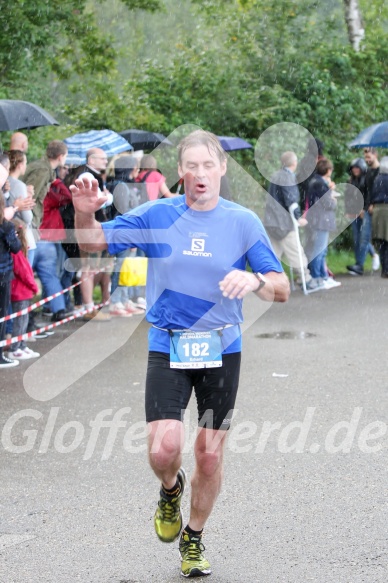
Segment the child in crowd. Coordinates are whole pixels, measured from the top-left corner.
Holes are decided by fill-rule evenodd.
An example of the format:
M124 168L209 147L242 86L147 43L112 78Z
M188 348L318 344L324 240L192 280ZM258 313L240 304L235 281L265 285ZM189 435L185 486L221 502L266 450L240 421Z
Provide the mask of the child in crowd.
M38 292L38 287L35 281L32 269L27 259L28 249L28 244L26 231L26 227L22 221L15 219L12 221L16 228L16 233L21 244L21 250L16 253L12 253L14 278L11 283L11 291L12 313L28 308L30 301ZM27 347L24 340L14 342L10 347L10 350L7 355L8 359L16 360L36 358L41 355ZM28 313L14 318L13 331L13 336L16 337L26 333L28 324Z
M11 281L13 277L13 262L11 253L18 253L21 248L21 244L16 234L14 225L4 218L5 200L2 192L0 192L0 343L5 337L5 322L1 320L6 316L10 299L10 295ZM12 360L3 354L3 349L0 345L0 369L17 366L20 362L17 360ZM0 162L0 190L6 181L8 176L8 171Z

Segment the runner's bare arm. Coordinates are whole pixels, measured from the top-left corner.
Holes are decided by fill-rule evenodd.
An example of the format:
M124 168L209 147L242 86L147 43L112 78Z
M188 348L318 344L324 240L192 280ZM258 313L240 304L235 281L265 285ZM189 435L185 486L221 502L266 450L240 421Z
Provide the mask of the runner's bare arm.
M260 281L254 274L247 271L233 270L227 274L223 280L219 284L224 296L230 299L236 298L241 299L251 292L253 292L264 301L284 302L288 300L290 292L290 288L289 281L285 273L269 272L264 275L266 282L259 291Z
M104 250L108 248L103 232L101 224L95 218L94 214L106 201L108 197L100 195L97 179L91 181L87 178L75 180L75 185L69 186L72 194L75 211L75 226L78 243L80 248L88 252Z

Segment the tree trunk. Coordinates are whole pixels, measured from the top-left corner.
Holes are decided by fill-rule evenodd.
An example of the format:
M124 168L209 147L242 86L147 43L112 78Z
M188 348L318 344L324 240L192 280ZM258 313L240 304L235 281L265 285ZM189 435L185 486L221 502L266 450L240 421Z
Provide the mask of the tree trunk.
M365 32L363 24L360 10L358 0L344 0L345 8L345 18L348 30L348 34L350 42L354 50L358 52L360 49L360 44L365 36Z

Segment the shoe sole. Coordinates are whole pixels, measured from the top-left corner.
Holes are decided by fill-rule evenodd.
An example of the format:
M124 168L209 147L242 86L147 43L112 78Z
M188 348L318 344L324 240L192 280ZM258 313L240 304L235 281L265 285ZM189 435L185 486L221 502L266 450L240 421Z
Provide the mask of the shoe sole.
M130 317L133 315L130 313L120 313L110 312L110 316L113 317Z
M197 577L210 575L212 573L211 569L207 569L202 571L199 569L195 568L188 574L184 574L181 570L181 576L185 577L186 578Z
M305 290L307 291L307 294L309 294L324 290L327 289L323 286L319 286L319 287L309 290Z
M10 368L15 367L19 365L19 361L14 361L11 363L0 363L0 369L5 368Z

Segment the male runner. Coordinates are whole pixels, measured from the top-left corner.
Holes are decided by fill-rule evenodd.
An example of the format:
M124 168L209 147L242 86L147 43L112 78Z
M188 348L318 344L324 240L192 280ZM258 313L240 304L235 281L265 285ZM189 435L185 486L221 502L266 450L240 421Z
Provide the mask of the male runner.
M219 197L221 178L226 173L226 157L216 136L198 129L182 140L178 148L179 157L178 174L184 179L185 195L149 202L110 222L101 224L94 220L94 213L105 200L99 196L96 181L80 180L72 187L76 224L80 246L87 251L107 249L113 255L126 248L136 246L145 251L149 259L147 286L147 319L152 325L149 332L149 354L146 387L146 418L149 425L149 461L154 472L161 482L160 498L154 519L155 530L160 540L171 543L180 536L179 548L182 560L181 573L185 578L211 574L210 564L203 555L202 531L220 491L226 433L231 421L239 380L241 341L240 327L242 298L252 291L266 301L287 301L289 294L289 283L273 251L260 221L254 212ZM183 415L194 387L197 400L199 427L195 445L195 470L191 480L191 505L189 522L182 531L183 522L180 507L186 479L181 463L183 440ZM253 273L244 270L248 261Z

